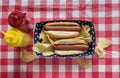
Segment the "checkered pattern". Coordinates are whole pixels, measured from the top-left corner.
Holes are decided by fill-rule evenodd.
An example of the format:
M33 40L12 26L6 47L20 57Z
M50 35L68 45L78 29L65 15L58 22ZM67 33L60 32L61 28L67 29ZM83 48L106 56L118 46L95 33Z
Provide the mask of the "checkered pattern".
M85 57L91 59L92 59L92 67L87 69L81 69L78 64L76 60L76 58L44 58L36 57L36 58L33 62L29 63L25 63L21 61L19 56L20 54L21 49L19 48L13 48L6 45L3 39L3 36L0 32L0 78L41 78L39 77L46 78L120 78L120 57L119 59L120 53L120 25L120 0L108 0L110 1L104 0L0 0L0 31L4 31L10 28L7 21L8 15L11 11L15 10L19 10L23 12L27 12L29 18L32 18L34 24L37 22L49 20L60 20L64 19L71 20L71 19L76 20L83 20L92 21L94 24L96 34L97 42L102 39L105 38L112 40L112 46L107 49L106 50L106 57L102 59L99 59L95 53L93 56ZM28 50L32 52L32 45L28 47Z

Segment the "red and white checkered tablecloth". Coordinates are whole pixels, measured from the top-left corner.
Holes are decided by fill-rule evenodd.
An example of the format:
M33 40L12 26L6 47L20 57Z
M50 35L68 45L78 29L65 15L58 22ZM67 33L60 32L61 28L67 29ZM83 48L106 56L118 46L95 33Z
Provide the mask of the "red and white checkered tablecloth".
M92 21L94 24L96 34L97 42L103 38L107 38L111 40L112 42L112 46L106 49L106 54L105 58L100 59L95 53L93 56L85 57L91 59L92 59L92 67L85 69L80 68L76 60L76 58L44 58L36 57L36 59L32 62L28 63L24 63L20 58L20 53L21 49L19 48L13 48L6 45L3 38L3 36L0 32L0 78L120 78L120 50L120 0L69 0L0 0L0 31L5 31L11 27L8 24L7 17L8 19L8 14L14 10L18 10L23 12L27 12L28 16L33 20L34 24L37 22L49 20L58 20L62 19L73 20L83 20ZM28 47L28 50L32 52L32 45Z

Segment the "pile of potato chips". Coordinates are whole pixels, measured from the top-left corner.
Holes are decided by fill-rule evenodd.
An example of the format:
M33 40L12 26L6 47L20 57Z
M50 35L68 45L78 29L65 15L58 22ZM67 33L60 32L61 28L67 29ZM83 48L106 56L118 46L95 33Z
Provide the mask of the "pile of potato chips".
M40 53L44 56L50 56L54 54L53 46L54 44L53 45L54 40L49 37L49 35L46 35L43 29L40 34L39 39L42 39L42 42L38 42L33 45L33 51L38 52L36 53Z

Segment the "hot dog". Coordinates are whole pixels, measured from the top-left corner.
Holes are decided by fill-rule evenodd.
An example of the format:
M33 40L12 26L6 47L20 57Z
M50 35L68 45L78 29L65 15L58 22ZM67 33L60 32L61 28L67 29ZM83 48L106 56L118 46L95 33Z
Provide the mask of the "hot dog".
M89 48L89 47L88 43L84 40L76 38L72 38L68 39L63 39L55 41L54 44L55 53L59 55L69 55L77 54L84 53L85 50L86 52ZM63 53L63 51L64 51L64 52ZM73 52L72 53L72 51L73 51ZM65 54L64 53L65 51ZM70 53L69 54L69 52L70 52Z
M44 25L44 29L46 34L47 34L52 38L60 39L65 38L70 38L79 36L79 32L80 32L82 28L78 23L72 22L56 22L52 23L48 23Z

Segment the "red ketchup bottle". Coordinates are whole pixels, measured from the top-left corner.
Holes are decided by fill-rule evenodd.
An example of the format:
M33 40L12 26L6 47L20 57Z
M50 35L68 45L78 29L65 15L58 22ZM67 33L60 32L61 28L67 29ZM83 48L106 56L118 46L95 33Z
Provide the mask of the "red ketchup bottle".
M29 22L26 16L26 13L23 13L18 11L14 11L11 13L10 14L8 18L8 22L10 25L12 27L26 32L30 32L32 28L31 29L30 24L31 26L30 21Z

